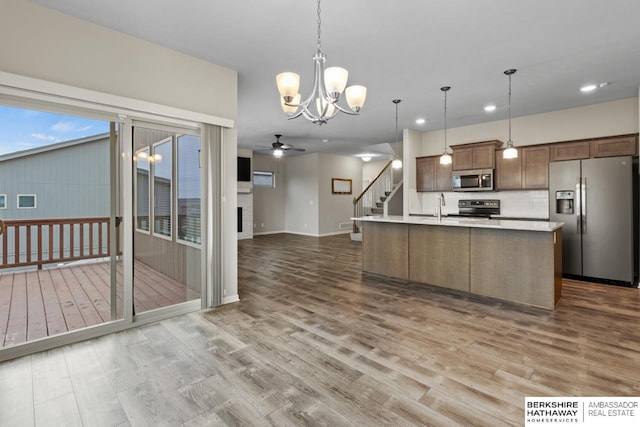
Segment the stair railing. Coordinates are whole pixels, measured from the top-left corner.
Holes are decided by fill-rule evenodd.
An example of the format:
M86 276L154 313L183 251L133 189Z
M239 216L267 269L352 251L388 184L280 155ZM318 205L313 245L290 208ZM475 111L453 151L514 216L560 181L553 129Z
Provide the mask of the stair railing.
M382 169L378 174L360 194L353 199L353 215L355 218L373 214L372 211L376 207L376 203L380 201L380 197L385 195L385 192L390 192L392 188L392 182L391 167L392 161L390 160ZM359 233L360 231L361 221L353 220L353 233Z

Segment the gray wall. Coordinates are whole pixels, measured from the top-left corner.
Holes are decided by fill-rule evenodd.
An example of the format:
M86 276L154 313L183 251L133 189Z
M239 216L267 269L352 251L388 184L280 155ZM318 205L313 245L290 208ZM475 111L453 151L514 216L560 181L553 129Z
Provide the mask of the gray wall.
M275 188L267 188L253 187L253 194L254 234L264 234L285 231L286 199L286 170L284 166L285 159L276 159L271 155L257 154L253 156L253 170L274 172Z
M24 219L38 219L80 217L109 217L109 141L107 137L98 140L12 159L0 161L0 194L7 194L7 209L0 209L0 218L7 220ZM17 209L17 194L36 194L36 204L35 209Z

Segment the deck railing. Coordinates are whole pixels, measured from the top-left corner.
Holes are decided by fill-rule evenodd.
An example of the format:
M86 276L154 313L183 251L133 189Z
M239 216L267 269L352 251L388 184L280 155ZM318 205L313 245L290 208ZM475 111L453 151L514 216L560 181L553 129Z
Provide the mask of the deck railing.
M59 263L97 258L108 257L111 249L110 232L110 217L93 217L89 218L24 219L20 220L4 220L0 240L0 268L36 266L40 269L46 264Z

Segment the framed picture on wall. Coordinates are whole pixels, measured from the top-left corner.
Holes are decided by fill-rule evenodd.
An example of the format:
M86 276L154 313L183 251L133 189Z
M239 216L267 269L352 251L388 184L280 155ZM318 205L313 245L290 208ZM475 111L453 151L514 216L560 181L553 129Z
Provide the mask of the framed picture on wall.
M332 194L352 194L352 179L332 178Z

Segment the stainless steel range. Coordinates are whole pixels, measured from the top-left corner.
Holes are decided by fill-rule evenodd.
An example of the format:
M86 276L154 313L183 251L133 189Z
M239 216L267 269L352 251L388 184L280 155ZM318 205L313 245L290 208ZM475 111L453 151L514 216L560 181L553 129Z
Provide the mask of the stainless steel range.
M458 200L458 216L478 217L489 218L493 215L500 215L500 200L490 199L492 200L481 200L475 199L473 200Z

